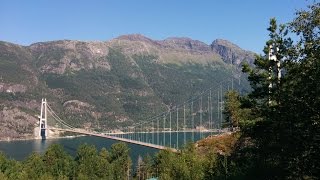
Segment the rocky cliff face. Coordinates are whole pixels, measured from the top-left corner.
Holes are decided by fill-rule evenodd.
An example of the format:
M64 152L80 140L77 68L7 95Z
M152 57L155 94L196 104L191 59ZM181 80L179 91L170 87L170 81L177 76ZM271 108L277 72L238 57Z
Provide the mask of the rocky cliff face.
M246 51L242 49L236 45L228 41L220 39L216 39L218 40L213 41L211 45L212 50L221 56L224 62L238 66L245 62L250 64L252 65L254 61L254 53L249 51Z
M196 94L215 85L229 77L239 77L231 73L241 73L237 70L242 61L253 62L253 53L243 50L237 46L225 40L216 40L210 45L188 38L170 38L163 40L153 40L138 34L121 36L112 40L103 42L88 42L65 40L36 43L29 46L21 46L6 42L0 42L0 130L0 139L13 138L22 138L32 136L32 130L36 126L41 98L46 97L51 105L57 112L61 118L77 127L84 128L93 128L103 130L131 124L157 114L174 105L179 104ZM239 78L239 89L248 90L248 83L243 79Z

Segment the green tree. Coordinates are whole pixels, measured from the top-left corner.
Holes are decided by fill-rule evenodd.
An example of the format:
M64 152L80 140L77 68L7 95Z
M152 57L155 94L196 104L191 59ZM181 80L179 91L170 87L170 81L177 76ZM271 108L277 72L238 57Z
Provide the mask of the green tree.
M32 153L32 154L27 157L27 158L23 163L23 172L24 170L27 174L27 179L39 179L45 172L45 168L43 159L41 155L37 153Z
M173 175L174 176L172 167L174 166L173 162L177 162L174 153L168 150L161 150L156 156L156 171L159 178L162 179L166 180L173 179Z
M313 179L319 176L319 161L317 159L320 144L319 139L320 134L319 129L320 120L319 111L319 98L320 92L319 88L320 83L319 48L320 9L319 2L309 7L309 10L298 12L297 17L287 28L283 25L278 27L275 18L271 20L269 29L270 33L270 39L266 44L264 56L257 56L254 69L244 65L243 70L249 74L248 78L251 84L253 91L249 94L246 105L251 109L251 116L252 126L243 135L250 138L253 144L246 152L242 151L242 157L250 159L252 167L247 168L249 175L257 177L261 179L272 179L295 178L300 179L309 178ZM277 68L277 62L268 58L270 51L270 44L274 49L276 58L281 62L281 66ZM296 33L300 38L296 44L287 36L289 30ZM278 79L279 68L283 71L282 78Z
M155 169L160 179L173 179L194 180L203 179L204 175L204 169L205 161L202 156L197 155L194 144L189 144L178 153L173 152L169 150L163 150L159 152L156 156L155 165Z
M49 174L47 175L51 175L56 178L61 177L73 177L73 174L74 162L71 156L69 155L63 150L62 146L57 144L53 144L48 148L43 156L45 171Z
M283 159L286 170L290 173L290 177L295 177L315 179L320 176L320 165L319 161L320 143L320 113L319 109L320 105L320 33L320 3L315 3L306 10L297 12L297 17L290 25L290 29L300 37L299 41L289 49L286 65L286 75L284 81L284 86L281 92L281 104L279 108L282 116L279 116L286 121L287 129L283 132L284 140L279 143L284 143L284 150L286 155Z
M86 144L84 144L79 146L75 160L77 162L77 166L76 171L77 175L84 179L84 177L89 177L93 179L97 179L98 177L96 173L97 172L98 172L96 168L98 167L99 158L95 146Z
M149 154L147 155L143 158L143 166L144 164L143 169L144 177L148 178L153 177L154 173L153 172L153 168L154 162L152 157Z
M51 175L46 172L47 173L42 174L39 178L39 180L54 180L59 178L55 178L55 177Z
M1 172L5 172L5 171L8 167L8 161L4 153L2 152L0 152L0 170Z
M246 108L248 107L243 106L243 104L246 104L247 98L248 97L241 97L238 92L234 91L228 91L225 96L225 105L224 112L223 112L225 116L226 122L228 122L231 130L232 130L233 132L234 128L243 130L244 131L253 123L252 121L253 117L251 115L251 108Z
M112 168L112 167L109 161L110 157L110 153L108 152L106 148L102 148L99 154L98 164L96 168L97 173L96 171L97 176L102 178L103 179L113 179Z
M240 95L235 91L228 91L225 96L226 101L224 111L225 117L227 121L228 122L229 122L231 130L233 130L234 127L238 129L241 116L240 118L242 112L241 111L240 104L241 106L240 99Z
M21 171L22 167L21 163L14 160L8 159L6 157L1 151L0 153L0 176L3 176L9 179L25 179L24 177L26 176L25 172L23 172Z
M7 176L2 172L0 172L0 179L4 180L8 180Z
M221 174L218 167L217 157L216 153L212 152L209 152L206 156L206 160L204 168L204 179L214 179L220 176L221 176Z
M126 144L124 143L116 143L111 146L110 154L109 158L110 156L109 162L112 164L113 176L114 179L124 179L128 176L130 176L131 165L131 160L129 154L129 150L130 150Z

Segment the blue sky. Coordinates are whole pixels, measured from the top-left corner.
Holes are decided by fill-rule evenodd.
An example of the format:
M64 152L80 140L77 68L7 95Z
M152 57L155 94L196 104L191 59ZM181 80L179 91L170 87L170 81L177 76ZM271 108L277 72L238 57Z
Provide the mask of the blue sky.
M139 33L151 38L159 40L169 37L189 37L210 44L215 38L226 39L236 44L245 49L260 53L268 37L267 29L270 17L275 17L279 22L284 23L291 21L295 16L296 10L305 9L307 5L313 2L304 0L156 0L63 0L0 0L0 40L24 45L28 45L35 42L64 39L83 40L108 40L124 34Z

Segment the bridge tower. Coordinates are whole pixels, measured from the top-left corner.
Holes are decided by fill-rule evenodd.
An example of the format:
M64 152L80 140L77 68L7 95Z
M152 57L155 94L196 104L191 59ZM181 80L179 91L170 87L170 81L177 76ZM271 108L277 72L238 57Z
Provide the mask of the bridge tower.
M41 104L41 113L39 119L39 137L42 137L42 139L46 139L46 137L48 137L47 120L47 102L45 98L43 98Z

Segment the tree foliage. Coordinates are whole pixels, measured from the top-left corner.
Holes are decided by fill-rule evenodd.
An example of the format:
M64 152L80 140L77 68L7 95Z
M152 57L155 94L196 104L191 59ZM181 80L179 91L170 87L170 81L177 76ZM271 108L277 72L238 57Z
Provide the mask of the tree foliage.
M7 159L3 153L0 154L0 179L15 179L19 180L32 179L46 180L61 179L110 179L126 179L128 171L131 167L128 147L124 143L114 144L113 147L112 152L119 150L118 154L111 157L111 153L103 147L99 153L94 146L85 144L79 146L76 156L73 158L65 152L61 145L54 144L49 147L44 154L33 153L24 160L25 161L20 162L13 160Z
M250 108L246 108L244 105L247 99L242 97L241 97L239 93L235 91L228 91L225 96L225 102L224 113L226 122L228 123L231 130L232 132L234 129L239 129L246 130L243 128L247 128L249 127L251 122L247 120L249 119L253 119L251 117L251 110Z
M204 177L204 171L205 159L197 154L196 152L193 144L189 144L188 146L183 149L180 153L175 153L168 150L160 151L156 156L155 161L155 165L159 179L183 179L185 180L192 179L196 180L205 178Z
M239 151L242 157L237 156L236 160L239 165L249 161L250 166L245 166L241 172L244 176L262 179L315 179L319 177L320 167L318 157L320 142L320 115L319 111L320 85L320 47L320 4L316 3L310 6L308 10L298 12L295 20L287 26L282 25L278 26L275 19L271 19L269 29L270 35L270 39L266 44L264 51L265 55L256 57L254 69L244 65L243 71L249 74L248 78L251 84L253 91L248 96L242 106L250 108L251 112L248 118L251 123L248 131L243 132L243 139L250 139L252 145L244 144ZM270 47L274 48L274 54L281 63L279 68L276 61L269 58ZM288 35L288 32L295 33L299 39L295 44ZM281 69L281 78L279 78L279 69Z
M177 152L173 152L169 150L162 150L153 156L140 157L138 163L138 167L134 172L129 154L129 150L125 143L118 143L111 146L110 150L102 148L99 153L94 146L86 144L80 145L74 158L67 154L60 145L51 145L44 154L33 153L22 162L7 159L2 153L0 156L0 175L1 179L47 179L106 179L108 180L133 178L141 180L156 177L161 179L178 180L194 180L218 178L222 178L226 177L224 156L219 156L212 151L207 154L199 154L194 144L189 144Z

